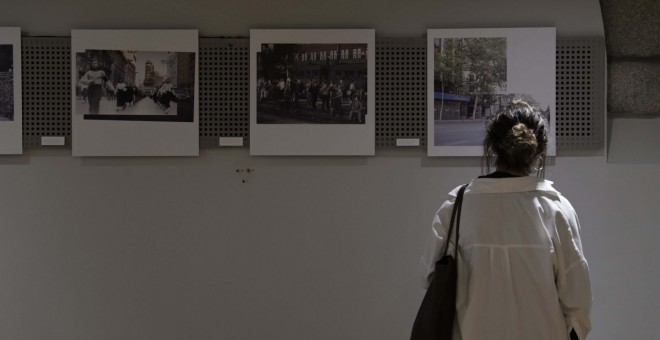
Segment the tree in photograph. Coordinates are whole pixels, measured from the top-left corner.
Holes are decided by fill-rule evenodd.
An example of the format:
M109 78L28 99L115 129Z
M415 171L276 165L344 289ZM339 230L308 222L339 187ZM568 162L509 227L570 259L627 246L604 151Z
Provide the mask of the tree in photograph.
M445 93L454 93L458 94L464 92L463 73L466 67L464 57L465 51L462 39L452 38L446 38L444 39L435 39L434 68L434 75L435 83L440 85L440 90L441 96L439 113L437 119L440 120L444 109L444 97Z
M507 76L506 38L470 38L465 40L464 51L465 67L468 71L467 83L468 87L468 92L474 99L474 106L472 112L471 118L475 119L477 107L481 100L481 106L484 106L484 98L489 97L495 93L497 87L502 87L506 86Z

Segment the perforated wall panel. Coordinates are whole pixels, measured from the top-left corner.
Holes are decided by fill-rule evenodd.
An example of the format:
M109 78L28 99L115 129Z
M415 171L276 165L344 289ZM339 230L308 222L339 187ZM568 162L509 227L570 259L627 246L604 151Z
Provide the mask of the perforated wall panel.
M199 76L200 140L200 147L217 147L219 137L243 137L244 146L248 144L249 140L249 39L201 38L199 42Z
M71 144L71 60L70 51L71 39L67 37L27 37L22 39L22 72L23 114L23 141L26 148L40 146L41 136L65 136L66 146Z
M594 39L558 39L557 44L556 102L557 114L556 130L557 134L557 149L597 149L604 146L605 134L604 128L605 114L604 96L605 92L605 44L603 39L592 38Z
M396 139L419 139L420 146L426 146L426 39L378 39L376 43L376 147L383 147L396 146Z
M426 147L426 38L379 38L376 43L376 147L395 147L397 139L419 139L420 147ZM604 143L605 44L602 38L574 39L557 40L557 149L588 149L601 148ZM218 147L218 137L242 137L246 146L249 140L249 40L245 38L199 38L199 80L200 146L204 148ZM24 147L39 147L41 136L63 136L69 146L71 139L70 37L26 37L22 39L23 61Z

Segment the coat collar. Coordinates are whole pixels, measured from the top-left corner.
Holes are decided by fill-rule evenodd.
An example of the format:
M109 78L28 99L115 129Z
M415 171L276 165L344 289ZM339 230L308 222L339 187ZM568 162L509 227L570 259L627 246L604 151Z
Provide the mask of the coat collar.
M541 191L558 197L560 194L557 190L552 187L553 182L535 177L527 176L525 177L499 178L476 178L470 181L469 185L466 189L465 194L484 193L509 193L518 192ZM449 193L449 195L455 197L460 187L457 187Z

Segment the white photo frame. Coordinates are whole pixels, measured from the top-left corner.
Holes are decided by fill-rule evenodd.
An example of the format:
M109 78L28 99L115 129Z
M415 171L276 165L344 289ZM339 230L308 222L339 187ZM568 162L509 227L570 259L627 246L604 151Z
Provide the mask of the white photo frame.
M375 155L375 33L374 29L267 30L258 29L250 31L250 155ZM320 89L324 79L336 89L343 88L338 84L346 78L345 91L334 92L345 97L333 107L323 105L321 100L311 103L306 94L315 91L295 90L316 82ZM280 81L266 79L274 76L274 65L284 65L282 60L286 60L286 67L281 68L281 78L290 78ZM264 62L265 55L275 61L269 64ZM269 91L262 91L264 81ZM294 49L298 52L282 56ZM274 60L276 53L283 57ZM305 93L305 100L300 97L300 93ZM321 62L325 68L319 69ZM309 72L303 73L303 68ZM348 81L354 82L353 86Z
M549 122L548 156L556 156L556 29L552 27L537 28L452 29L429 29L427 33L427 156L482 156L486 119L493 114L501 104L511 99L523 99L542 112ZM489 62L479 64L466 61L468 52L473 58L485 58ZM468 69L472 66L489 77L483 77Z
M72 148L74 156L199 156L199 150L199 83L198 30L72 30L72 62L71 66L72 110ZM187 119L167 120L167 116L175 116L176 112L169 112L160 115L160 119L148 120L143 119L127 120L126 116L106 117L107 119L90 119L91 108L78 102L84 99L78 97L77 91L83 74L90 66L78 60L91 51L110 51L127 54L134 52L160 56L168 53L184 55L189 59L185 72L175 70L182 64L180 60L175 68L169 64L176 63L169 60L152 61L153 64L164 63L168 65L169 70L153 75L160 77L157 84L142 85L142 94L152 94L164 86L165 78L181 77L181 73L187 73L186 79L194 78L194 83L185 85L193 99L184 105L188 106ZM167 104L174 106L173 101L162 103L155 99L153 105L159 106L163 111L169 110ZM136 103L136 110L144 110L150 98L146 97ZM133 80L137 82L143 65L135 65ZM112 69L108 73L124 70L112 59ZM116 84L112 86L103 85L108 92L118 91L120 87ZM193 58L190 53L194 53L194 66L189 65ZM192 107L192 119L190 117L189 107ZM143 73L152 72L146 70L146 63ZM179 108L185 104L176 103ZM194 77L190 77L190 72L194 72ZM133 59L126 57L124 61Z
M21 29L17 27L2 27L0 30L0 144L0 154L22 154L23 150L22 129L22 95L21 62Z

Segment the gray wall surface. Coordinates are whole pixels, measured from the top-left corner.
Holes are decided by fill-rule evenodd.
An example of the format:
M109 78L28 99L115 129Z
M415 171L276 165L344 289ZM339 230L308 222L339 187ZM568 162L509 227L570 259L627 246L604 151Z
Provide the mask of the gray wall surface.
M419 282L418 261L430 229L431 218L451 188L480 174L479 159L429 158L420 149L378 149L376 157L250 157L247 149L202 150L199 158L72 158L68 149L28 150L25 155L0 158L0 339L229 339L318 340L357 339L399 340L407 337L423 292ZM424 36L426 28L556 26L559 36L603 36L603 26L598 1L445 1L353 1L263 2L255 1L195 2L117 1L110 3L79 1L9 1L3 4L0 21L5 26L22 26L25 35L68 35L71 28L199 28L201 36L247 36L249 28L376 28L379 37ZM572 202L580 216L584 246L592 273L594 300L592 339L654 339L659 332L660 251L656 245L659 236L659 164L611 164L601 152L560 153L545 176ZM248 168L256 170L249 174L235 171Z
M609 0L601 0L608 59L608 115L610 119L610 145L608 161L615 163L660 163L660 151L650 146L659 144L660 138L657 132L660 128L660 102L657 97L660 92L660 2L656 0L622 1Z

